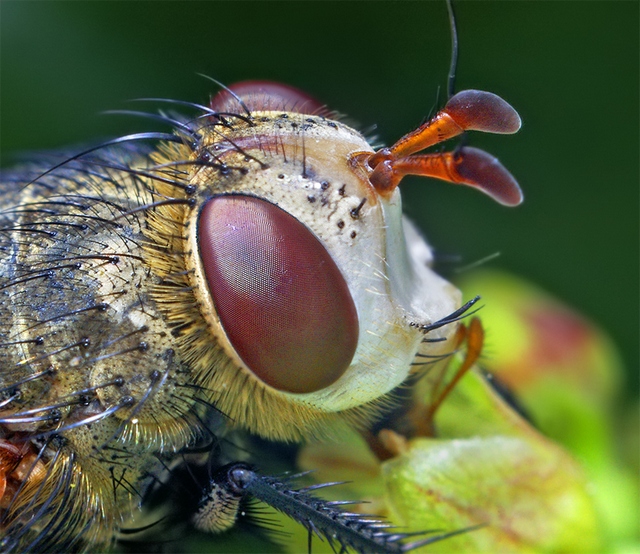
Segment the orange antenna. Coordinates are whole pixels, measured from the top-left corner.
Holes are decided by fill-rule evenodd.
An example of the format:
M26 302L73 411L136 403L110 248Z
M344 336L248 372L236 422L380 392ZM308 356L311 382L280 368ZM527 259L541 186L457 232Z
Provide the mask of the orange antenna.
M498 160L487 153L476 148L464 147L455 151L436 154L411 155L470 130L501 134L511 134L520 130L521 120L515 109L500 97L492 93L475 90L466 90L455 94L431 120L404 136L391 147L381 149L370 157L367 162L372 171L370 181L380 194L388 195L396 188L403 177L410 174L431 177L458 184L464 184L475 187L504 205L513 206L522 202L523 195L517 182Z

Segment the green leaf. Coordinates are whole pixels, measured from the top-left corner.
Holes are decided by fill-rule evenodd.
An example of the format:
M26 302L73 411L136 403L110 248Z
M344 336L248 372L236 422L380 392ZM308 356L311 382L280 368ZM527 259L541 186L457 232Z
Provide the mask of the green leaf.
M382 465L386 499L394 521L412 530L437 529L447 531L484 524L482 527L429 546L428 552L598 552L601 546L597 521L583 476L575 463L560 449L549 443L536 444L528 439L501 435L450 440L418 439L411 442L408 451Z

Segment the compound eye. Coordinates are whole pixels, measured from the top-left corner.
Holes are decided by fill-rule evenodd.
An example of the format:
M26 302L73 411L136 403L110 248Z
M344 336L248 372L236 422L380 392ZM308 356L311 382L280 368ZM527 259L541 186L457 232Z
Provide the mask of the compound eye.
M270 81L242 81L231 86L226 90L221 91L210 101L210 108L217 112L237 112L241 107L238 97L250 111L278 111L299 113L311 115L325 115L331 112L323 104L304 92L294 87Z
M273 204L255 197L239 195L213 197L204 207L200 216L198 237L204 269L217 314L231 344L244 363L259 379L278 390L296 393L307 393L323 389L337 380L348 369L356 349L359 330L356 308L344 277L326 249L310 230L291 215Z

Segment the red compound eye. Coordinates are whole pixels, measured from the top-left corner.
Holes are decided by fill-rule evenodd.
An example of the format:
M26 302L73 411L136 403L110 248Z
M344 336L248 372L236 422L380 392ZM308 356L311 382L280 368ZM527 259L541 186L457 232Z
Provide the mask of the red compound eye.
M285 211L266 201L250 196L230 195L215 197L205 205L199 220L199 245L207 280L219 318L233 347L248 367L264 382L279 390L297 393L306 393L323 389L338 379L348 368L355 352L358 338L358 321L355 305L343 276L325 248L309 229Z
M222 90L211 100L210 105L211 109L218 112L237 112L241 107L239 100L232 95L235 94L250 111L279 111L292 112L313 115L326 115L330 112L325 106L309 95L298 89L287 85L269 81L243 81L230 86L228 90Z

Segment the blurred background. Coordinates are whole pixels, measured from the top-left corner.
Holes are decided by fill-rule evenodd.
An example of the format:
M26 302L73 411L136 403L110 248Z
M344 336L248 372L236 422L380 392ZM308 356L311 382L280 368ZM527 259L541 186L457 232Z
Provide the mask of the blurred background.
M496 92L517 108L525 123L520 133L512 137L472 134L470 143L494 153L519 180L527 199L521 207L510 210L471 190L422 179L405 180L402 185L407 213L419 224L437 250L440 271L454 279L461 268L499 252L486 266L517 272L572 305L607 331L620 347L629 376L628 399L637 398L638 380L639 247L638 2L460 2L456 4L460 43L457 89L476 88ZM0 8L0 149L2 166L11 164L15 154L76 144L92 144L103 138L154 128L149 121L99 113L107 109L139 109L125 101L139 97L166 97L206 103L213 85L195 73L202 72L228 84L244 79L275 79L303 89L367 129L376 123L379 140L388 145L417 125L444 101L450 53L450 31L444 2L260 2L34 2L2 1Z

